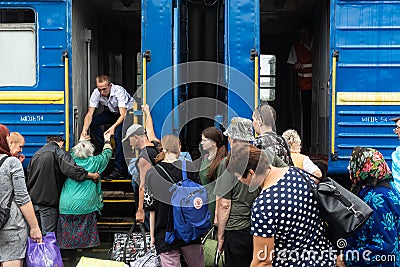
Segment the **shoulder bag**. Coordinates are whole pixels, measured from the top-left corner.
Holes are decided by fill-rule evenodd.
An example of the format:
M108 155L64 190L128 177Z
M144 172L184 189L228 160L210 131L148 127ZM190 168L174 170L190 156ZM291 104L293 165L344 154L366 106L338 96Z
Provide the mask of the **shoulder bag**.
M307 173L320 181L315 189L312 185L308 177L304 174L306 172L297 168L294 168L305 180L310 189L316 197L318 205L320 217L324 224L324 225L328 239L335 245L340 238L346 238L354 233L362 227L371 215L373 211L364 201L329 177L321 179L311 174Z

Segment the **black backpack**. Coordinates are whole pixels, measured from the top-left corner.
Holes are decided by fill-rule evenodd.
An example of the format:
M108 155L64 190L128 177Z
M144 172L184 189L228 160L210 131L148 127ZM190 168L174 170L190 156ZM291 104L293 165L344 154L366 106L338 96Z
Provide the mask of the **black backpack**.
M10 210L13 197L14 194L12 193L8 201L7 207L5 208L0 207L0 230L2 229L7 222L10 216ZM8 157L7 155L0 160L0 168L3 163Z

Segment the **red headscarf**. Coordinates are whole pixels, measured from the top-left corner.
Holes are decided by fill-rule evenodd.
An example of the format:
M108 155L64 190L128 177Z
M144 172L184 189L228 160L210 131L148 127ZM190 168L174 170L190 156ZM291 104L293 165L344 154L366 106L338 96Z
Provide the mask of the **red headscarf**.
M10 131L9 130L5 125L1 124L0 125L0 154L6 154L9 156L11 156L10 149L7 141L7 137L10 135Z

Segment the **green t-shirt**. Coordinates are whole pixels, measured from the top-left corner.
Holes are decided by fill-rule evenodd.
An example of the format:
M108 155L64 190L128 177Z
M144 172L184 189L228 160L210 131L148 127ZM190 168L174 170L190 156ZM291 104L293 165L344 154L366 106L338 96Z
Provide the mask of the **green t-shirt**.
M250 227L250 222L251 210L252 204L254 200L259 194L262 189L258 188L254 191L250 192L249 186L242 183L232 174L227 171L225 166L226 158L219 164L218 169L222 174L217 180L215 191L216 195L225 199L231 200L231 208L229 218L226 225L225 230L239 230L244 229Z
M251 209L254 199L258 196L261 191L260 187L254 190L250 190L249 186L242 183L232 174L226 170L226 158L218 165L217 172L219 175L215 189L215 194L220 197L231 200L231 209L228 221L226 226L226 230L240 230L250 226ZM263 150L268 159L273 167L287 167L286 163L269 150Z
M208 206L210 213L210 221L212 225L214 222L215 209L216 205L216 200L215 189L216 181L211 181L211 179L207 176L208 170L209 172L209 167L212 161L208 160L208 155L205 155L202 160L200 166L199 174L202 185L207 189L208 197L209 201ZM217 168L216 171L216 175L217 179L221 174L219 168Z

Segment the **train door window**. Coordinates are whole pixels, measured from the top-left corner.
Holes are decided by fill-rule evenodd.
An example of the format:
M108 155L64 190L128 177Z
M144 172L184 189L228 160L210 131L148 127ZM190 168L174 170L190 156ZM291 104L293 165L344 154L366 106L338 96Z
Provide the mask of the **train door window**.
M35 15L33 10L17 9L0 9L0 86L32 86L36 84L36 36Z
M276 78L276 56L274 55L260 55L260 100L263 101L273 101L275 100Z

